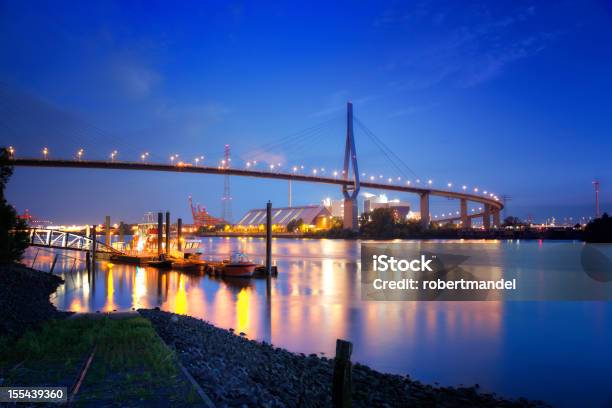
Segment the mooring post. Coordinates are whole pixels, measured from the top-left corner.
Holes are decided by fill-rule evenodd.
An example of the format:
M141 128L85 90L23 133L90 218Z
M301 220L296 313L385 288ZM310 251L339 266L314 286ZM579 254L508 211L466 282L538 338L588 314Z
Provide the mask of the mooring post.
M111 245L111 217L107 215L106 217L105 215L105 244L110 247Z
M163 243L162 245L163 239L163 214L162 212L158 212L158 217L157 238L158 256L161 256L163 252L162 253L162 249Z
M334 365L332 391L332 403L335 408L342 408L351 407L352 399L352 365L350 359L352 352L352 343L341 339L337 339L336 346L336 353L334 361Z
M171 212L167 211L165 221L166 219L165 230L165 252L168 257L170 254L170 231L171 227L170 220L170 213Z
M124 242L125 244L124 224L122 220L119 224L119 242L121 242L123 246L123 248L125 247Z
M92 264L92 271L95 275L96 265L96 258L97 242L96 231L96 227L97 226L93 225L91 230L92 248L92 260L91 258Z
M180 253L182 250L182 218L178 218L177 221L177 249Z
M87 278L90 285L92 284L91 264L90 252L86 252L86 262Z
M267 276L271 276L272 272L272 258L271 254L272 250L272 205L269 200L266 207L266 272Z

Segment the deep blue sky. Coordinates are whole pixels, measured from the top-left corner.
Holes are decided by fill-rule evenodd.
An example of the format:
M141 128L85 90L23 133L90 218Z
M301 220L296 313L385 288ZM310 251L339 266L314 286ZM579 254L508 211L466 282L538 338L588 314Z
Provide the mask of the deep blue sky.
M341 167L345 101L353 100L356 115L424 180L431 178L436 186L465 184L512 196L508 212L524 217L577 217L593 215L593 178L601 179L604 208L610 209L611 195L612 41L612 4L603 1L521 2L304 2L297 4L202 2L46 2L0 1L0 144L13 145L19 156L40 156L40 149L47 145L53 157L71 157L81 147L89 158L103 158L116 148L120 158L136 160L142 151L150 151L152 160L165 161L175 152L188 159L204 154L208 163L219 161L225 143L231 143L235 167L252 158L333 169ZM61 222L99 222L105 214L128 221L138 221L145 211L167 210L189 219L188 194L219 215L224 181L221 177L170 174L31 169L18 168L9 186L8 197L21 210L28 207L35 215ZM234 221L248 208L259 207L270 198L276 206L287 205L287 182L232 178ZM398 176L363 132L357 132L357 148L362 172ZM259 147L321 123L326 125L306 143L280 147L263 156ZM341 197L337 189L295 184L294 204L318 203L324 196ZM451 202L444 200L432 204L434 213L449 211ZM397 197L418 204L414 196Z

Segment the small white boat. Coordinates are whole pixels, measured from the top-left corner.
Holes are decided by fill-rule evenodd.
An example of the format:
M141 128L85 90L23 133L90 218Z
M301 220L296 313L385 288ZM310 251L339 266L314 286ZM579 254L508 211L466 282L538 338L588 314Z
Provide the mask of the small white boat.
M225 276L238 277L251 277L255 270L256 264L248 259L243 253L237 252L233 253L229 261L224 262L223 269L223 273Z

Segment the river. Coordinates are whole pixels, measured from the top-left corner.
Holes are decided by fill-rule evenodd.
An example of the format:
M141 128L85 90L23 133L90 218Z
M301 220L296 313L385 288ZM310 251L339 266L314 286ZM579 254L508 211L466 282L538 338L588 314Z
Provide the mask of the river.
M544 400L558 406L611 406L612 396L609 385L612 372L612 302L508 302L494 301L472 302L396 302L362 301L360 289L360 242L338 240L274 239L274 262L279 268L278 277L272 279L269 298L265 279L229 280L206 276L196 276L129 265L113 265L100 260L95 278L89 283L82 253L62 251L54 271L67 281L51 299L58 308L78 312L124 310L155 307L204 319L222 328L233 328L253 339L264 340L295 352L316 353L333 356L336 338L353 341L353 359L381 371L407 375L427 383L456 386L479 384L482 390L510 397L522 396ZM263 262L266 241L258 238L201 238L204 258L221 259L237 248L256 261ZM53 252L47 249L28 248L24 263L31 264L36 253L35 267L48 271L53 258ZM482 242L492 252L516 251L518 243L509 241ZM521 249L550 244L534 241L521 241Z

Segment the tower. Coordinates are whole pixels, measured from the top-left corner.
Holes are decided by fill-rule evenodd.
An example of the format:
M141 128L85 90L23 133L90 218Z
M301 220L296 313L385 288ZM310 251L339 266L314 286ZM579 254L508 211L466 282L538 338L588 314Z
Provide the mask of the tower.
M230 182L229 174L226 173L224 179L224 191L222 199L222 217L226 222L231 223L232 214L231 205ZM228 169L230 168L231 157L230 156L230 145L226 143L225 148L225 157L223 161L223 168Z
M360 188L359 175L353 128L353 107L352 102L347 102L347 128L345 150L343 172L343 179L347 181L351 180L348 174L351 170L352 178L352 183L343 184L342 191L344 198L344 206L343 227L354 231L358 229L358 223L357 219L358 213L357 198Z
M593 183L595 191L595 218L599 218L600 216L599 198L600 186L600 182L596 179Z

